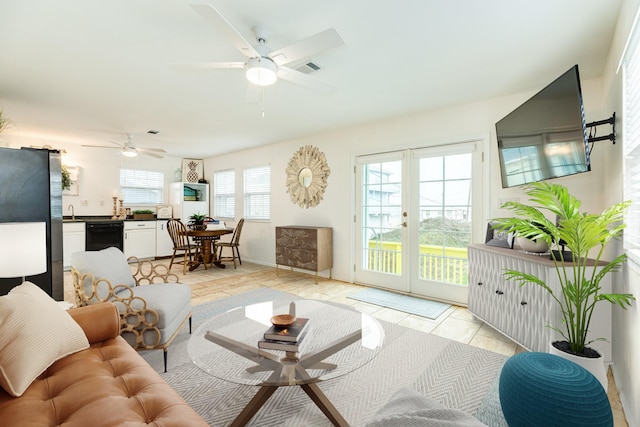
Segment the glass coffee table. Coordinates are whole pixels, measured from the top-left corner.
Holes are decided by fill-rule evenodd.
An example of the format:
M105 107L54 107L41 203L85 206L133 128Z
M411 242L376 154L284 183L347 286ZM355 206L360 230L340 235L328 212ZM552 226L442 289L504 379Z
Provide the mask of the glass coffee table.
M257 393L230 426L243 426L252 418L278 388L284 386L300 386L335 426L346 426L350 425L319 388L318 383L353 372L373 359L379 352L384 340L384 331L379 322L372 317L344 306L313 300L276 300L238 307L206 321L192 335L188 344L188 352L191 359L200 369L215 377L229 382L260 387ZM298 352L260 349L257 344L271 324L271 316L288 313L310 319Z

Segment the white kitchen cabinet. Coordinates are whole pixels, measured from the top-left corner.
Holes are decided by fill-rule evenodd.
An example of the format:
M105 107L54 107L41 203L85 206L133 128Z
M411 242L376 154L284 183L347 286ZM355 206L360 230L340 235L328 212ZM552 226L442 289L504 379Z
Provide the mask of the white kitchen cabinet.
M156 221L124 221L124 237L123 241L124 249L124 253L126 257L135 256L141 259L155 258L156 254Z
M85 222L63 222L63 264L64 270L70 270L71 266L71 255L76 252L80 252L85 251Z
M167 220L157 220L156 223L156 257L172 256L173 252L173 243L171 238L167 230Z
M470 245L468 249L469 265L469 285L468 310L478 318L530 351L547 352L549 343L562 337L549 327L550 324L562 329L562 314L557 303L548 292L538 285L526 284L522 287L512 281L505 280L504 275L505 270L516 270L534 275L541 279L553 290L555 295L561 295L554 263L549 259L549 255L542 256L529 254L517 249L506 249L483 245ZM601 302L596 306L591 322L588 339L603 338L607 340L594 342L588 345L601 353L606 364L611 362L611 346L612 328L611 323L612 305L606 302ZM606 276L601 282L604 293L611 292L611 276Z
M173 214L174 218L179 218L185 224L189 221L189 217L196 213L204 215L209 215L209 184L182 182L170 183L170 202L173 207Z

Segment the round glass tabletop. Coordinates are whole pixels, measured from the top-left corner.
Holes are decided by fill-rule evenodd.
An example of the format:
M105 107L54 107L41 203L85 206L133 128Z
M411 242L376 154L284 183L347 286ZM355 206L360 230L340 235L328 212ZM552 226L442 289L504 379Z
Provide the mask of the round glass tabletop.
M276 300L239 307L205 321L192 335L188 344L188 353L194 363L206 373L226 381L248 385L274 386L307 384L330 379L352 372L370 361L377 355L384 341L384 330L375 318L345 306L313 300ZM270 320L272 316L291 312L298 318L309 319L304 334L295 351L272 350L258 348L258 342L264 339L265 332L272 326Z

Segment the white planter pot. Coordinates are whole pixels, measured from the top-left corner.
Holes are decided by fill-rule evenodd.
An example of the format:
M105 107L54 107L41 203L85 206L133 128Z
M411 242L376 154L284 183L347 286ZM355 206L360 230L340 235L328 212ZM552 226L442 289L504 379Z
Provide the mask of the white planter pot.
M534 241L527 238L518 237L518 244L524 251L534 253L543 253L548 251L549 247L545 241L543 240Z
M567 353L557 349L550 342L549 347L549 353L562 357L575 363L581 366L594 375L602 385L606 393L608 389L608 381L603 357L593 358L582 357Z

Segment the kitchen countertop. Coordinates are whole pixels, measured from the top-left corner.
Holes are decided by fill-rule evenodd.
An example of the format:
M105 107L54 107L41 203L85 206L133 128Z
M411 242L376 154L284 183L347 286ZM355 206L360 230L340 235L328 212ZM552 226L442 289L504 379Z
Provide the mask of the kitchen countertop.
M70 216L63 216L63 222L67 223L76 222L98 222L127 221L148 221L167 220L172 218L156 218L156 217L149 219L136 219L130 218L122 220L117 219L113 219L109 216L78 216L74 219Z

